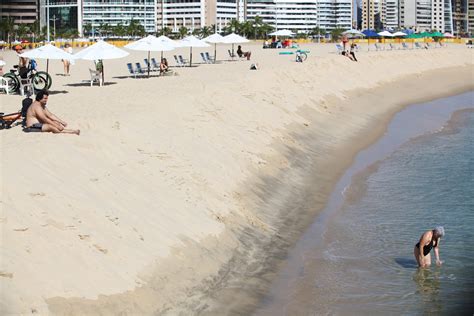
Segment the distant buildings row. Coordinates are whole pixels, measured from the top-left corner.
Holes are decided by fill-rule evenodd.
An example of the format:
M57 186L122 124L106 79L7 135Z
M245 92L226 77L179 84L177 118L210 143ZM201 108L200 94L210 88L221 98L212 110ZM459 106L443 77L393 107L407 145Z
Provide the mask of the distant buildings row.
M284 29L296 30L300 32L307 32L316 27L329 31L336 28L383 29L409 28L417 31L434 30L453 33L457 35L474 34L474 0L361 0L354 13L352 0L0 0L0 17L12 16L16 23L30 23L39 18L42 26L48 24L48 10L50 28L76 28L82 36L86 24L96 29L105 24L112 26L120 24L126 25L133 19L142 24L148 33L155 33L166 26L176 33L182 25L191 30L213 25L216 31L220 31L234 19L241 22L251 20L258 16L277 30Z

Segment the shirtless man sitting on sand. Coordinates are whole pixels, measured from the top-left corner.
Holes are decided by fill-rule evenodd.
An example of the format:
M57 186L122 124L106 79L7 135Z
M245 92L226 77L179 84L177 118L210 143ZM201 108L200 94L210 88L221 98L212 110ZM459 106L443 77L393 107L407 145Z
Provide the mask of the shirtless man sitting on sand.
M27 110L26 119L26 125L28 130L31 131L49 132L56 133L80 134L80 130L65 129L67 123L59 118L55 115L50 112L46 107L48 99L49 93L46 91L41 91L36 94L35 100Z

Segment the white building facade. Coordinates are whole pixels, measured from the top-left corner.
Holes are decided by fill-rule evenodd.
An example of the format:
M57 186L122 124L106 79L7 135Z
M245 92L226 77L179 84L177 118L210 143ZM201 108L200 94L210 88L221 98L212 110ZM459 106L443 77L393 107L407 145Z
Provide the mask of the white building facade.
M419 32L436 30L440 32L453 32L453 16L451 0L400 0L400 26L404 28L410 28Z
M151 33L156 32L156 0L78 0L82 1L83 25L88 24L97 29L101 25L107 24L110 26L127 25L133 20L137 21L144 26L146 32Z
M246 11L246 19L253 19L257 16L261 17L263 21L278 30L288 29L293 31L306 33L317 27L328 31L337 28L350 29L352 24L352 2L348 0L255 0L247 0Z

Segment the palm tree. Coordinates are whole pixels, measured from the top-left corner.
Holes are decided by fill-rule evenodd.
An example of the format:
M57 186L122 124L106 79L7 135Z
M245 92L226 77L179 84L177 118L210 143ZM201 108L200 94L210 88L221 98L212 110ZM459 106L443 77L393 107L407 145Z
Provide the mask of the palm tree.
M11 43L11 39L10 35L14 32L14 28L15 24L14 23L14 19L10 17L4 17L0 22L0 28L5 37L3 37L10 45Z
M188 33L189 31L187 27L183 26L181 26L178 31L178 32L180 36L180 38L184 38Z
M87 23L83 25L83 27L84 37L87 33L89 36L92 32L93 27L91 23Z
M17 31L18 37L22 40L24 40L26 35L30 32L30 31L29 27L25 24L20 24L18 27Z
M213 34L213 28L208 26L204 26L201 30L200 35L201 35L203 39L204 38L212 34Z
M168 36L172 33L172 29L168 27L163 27L160 33L161 35Z
M232 19L229 24L225 27L224 28L224 33L229 34L233 32L237 33L241 33L242 24L237 20L236 19Z
M337 41L341 37L343 32L344 32L344 29L340 28L336 28L336 29L331 30L331 38L333 41Z

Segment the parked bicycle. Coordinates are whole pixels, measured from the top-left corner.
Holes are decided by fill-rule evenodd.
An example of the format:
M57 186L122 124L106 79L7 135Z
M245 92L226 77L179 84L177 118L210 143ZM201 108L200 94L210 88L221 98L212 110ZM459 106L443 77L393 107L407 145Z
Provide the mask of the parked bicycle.
M7 79L9 84L9 93L15 93L19 91L20 87L20 80L24 80L27 79L31 80L33 87L35 91L46 90L50 88L52 83L52 79L50 75L46 72L42 71L37 71L36 66L34 61L29 61L28 67L20 68L16 65L9 72L2 76Z

